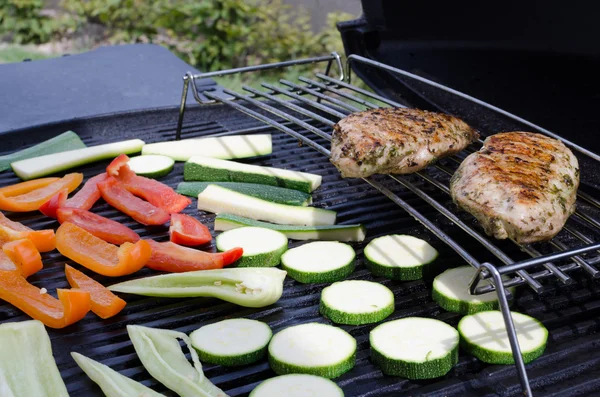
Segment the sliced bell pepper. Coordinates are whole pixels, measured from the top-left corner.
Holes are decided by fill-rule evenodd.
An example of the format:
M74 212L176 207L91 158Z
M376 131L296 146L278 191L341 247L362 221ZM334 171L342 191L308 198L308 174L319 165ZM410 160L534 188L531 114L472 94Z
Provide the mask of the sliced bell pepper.
M185 272L198 270L219 269L234 262L241 257L243 253L243 249L238 247L222 253L209 253L202 251L181 246L171 242L162 242L148 241L152 250L152 253L146 265L146 267L156 270L170 272Z
M135 243L125 243L119 247L104 241L76 225L66 221L58 229L56 233L57 250L64 256L85 267L99 274L114 277L128 275L141 269L149 260L151 253L151 248L147 241L141 240Z
M65 207L87 210L91 209L94 204L101 198L101 194L97 186L98 182L102 182L108 178L107 173L102 173L89 179L79 191L65 202Z
M140 240L139 235L128 227L118 222L85 210L74 208L60 208L57 212L57 218L60 223L70 222L82 228L97 237L109 243L119 245L129 242L134 243Z
M58 300L26 281L24 277L17 271L4 271L3 269L0 273L0 299L10 303L24 312L33 318L39 320L47 326L53 328L63 328L78 321L84 317L91 308L90 296L89 292L75 289L68 290L62 289L57 289Z
M23 239L28 239L33 243L39 252L48 252L54 250L56 246L55 232L51 229L48 229L36 231L31 229L22 231L15 230L6 226L0 225L0 239L7 241L11 241Z
M4 243L2 246L2 251L20 270L22 275L26 278L42 269L43 265L41 255L31 240L24 239Z
M8 218L1 212L0 213L0 224L1 226L5 226L16 231L31 231L32 229L18 222L13 221Z
M172 214L169 232L171 242L178 244L190 246L195 246L205 244L212 240L211 234L208 228L197 219L184 214Z
M71 287L90 292L91 302L91 309L95 314L104 319L109 318L117 314L125 307L126 303L124 300L118 297L105 287L83 273L66 264L65 267L65 273L68 281Z
M40 207L62 189L67 188L68 192L75 190L81 183L84 175L80 173L73 173L66 175L62 178L47 185L20 195L8 196L4 194L0 194L0 209L3 210L17 212L26 212L38 210Z
M130 160L126 155L122 154L114 160L107 168L107 173L113 176L122 183L127 190L134 195L144 199L155 206L163 209L169 213L179 213L191 203L191 199L185 196L176 193L174 189L156 180L136 175L129 167L126 163Z
M7 254L0 250L0 271L20 271L20 270L17 265L13 262Z
M124 188L122 184L113 177L109 177L105 181L98 183L98 187L105 201L110 205L133 218L137 221L145 225L160 225L169 221L170 217L169 213L163 209L155 206L135 196Z
M53 196L39 208L40 212L49 217L57 219L57 215L56 213L58 209L64 206L67 200L68 194L68 189L64 188Z
M6 197L10 197L24 194L32 191L46 186L59 180L61 178L52 177L47 178L42 178L19 183L12 185L0 188L0 193Z

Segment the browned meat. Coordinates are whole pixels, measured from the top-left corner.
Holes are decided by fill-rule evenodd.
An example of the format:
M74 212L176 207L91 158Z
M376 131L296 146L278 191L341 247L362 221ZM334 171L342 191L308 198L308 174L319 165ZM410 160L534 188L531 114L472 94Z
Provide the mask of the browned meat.
M508 132L494 135L486 139L481 150L468 156L462 163L451 179L450 188L453 199L457 205L475 216L483 226L487 233L499 239L511 238L520 243L528 243L550 239L560 231L568 218L575 211L576 192L579 185L579 172L578 161L571 151L560 141L539 134L524 132Z
M339 170L343 177L364 177L374 174L405 174L415 172L428 166L439 158L457 153L479 137L477 132L461 120L453 116L416 109L400 108L381 108L354 113L339 121L334 127L331 151L331 161Z

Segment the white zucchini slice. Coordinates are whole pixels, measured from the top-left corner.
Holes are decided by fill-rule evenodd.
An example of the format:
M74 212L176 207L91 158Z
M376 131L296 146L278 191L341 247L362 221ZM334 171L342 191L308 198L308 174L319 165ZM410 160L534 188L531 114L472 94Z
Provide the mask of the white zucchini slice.
M384 374L404 377L410 379L428 379L440 377L448 373L458 361L458 355L459 335L455 328L441 321L433 319L416 317L408 317L382 324L373 329L370 334L371 354L372 361L379 366Z
M273 267L279 265L283 253L287 251L288 245L288 239L283 233L269 229L257 227L242 227L244 228L233 229L220 234L216 239L216 246L219 251L227 251L236 247L243 247L243 255L236 263L238 267Z
M304 374L288 374L265 380L250 393L249 397L340 397L344 397L343 391L333 381L319 376Z
M260 184L284 187L310 193L321 185L322 179L320 175L277 168L253 165L219 159L214 156L205 157L195 156L187 161L184 167L184 180L189 181L232 182L239 182Z
M356 340L344 330L333 326L317 323L308 323L289 327L274 335L268 347L269 361L272 369L279 375L294 373L300 373L316 375L331 379L340 376L354 367L356 351Z
M492 364L515 364L503 317L501 311L486 311L463 317L458 325L458 330L461 336L461 345L465 351L484 362ZM545 349L548 336L548 331L540 322L532 317L516 312L511 312L524 362L529 363L542 355Z
M473 314L478 312L498 309L498 301L496 292L492 292L480 295L471 295L469 291L469 285L476 273L476 269L471 266L462 266L456 268L448 269L436 277L433 282L433 287L432 298L445 310L462 314ZM479 284L482 286L490 284L490 280L484 280ZM514 288L508 289L514 293Z
M225 320L212 324L204 326L193 332L190 335L192 345L197 351L201 361L226 366L237 366L251 364L266 356L267 346L272 336L272 331L266 323L249 319L240 318Z
M155 154L167 156L177 161L186 161L194 156L205 156L224 159L246 158L267 155L272 153L272 142L270 134L258 134L256 135L237 135L218 137L194 138L175 141L161 142L145 145L142 151L143 155Z
M291 249L284 253L281 258L282 268L287 271L290 277L302 283L321 283L338 281L343 279L352 273L355 267L355 251L350 245L338 242L311 242Z
M121 154L129 154L139 152L144 145L144 141L137 139L124 141L100 145L57 153L50 154L18 161L11 163L11 167L17 176L24 180L33 179L52 174L79 166L98 161L115 157Z
M159 155L145 155L133 157L129 160L128 165L136 174L152 178L157 178L166 175L172 171L175 161L170 157Z
M320 313L335 323L342 324L357 325L375 323L383 320L393 313L395 306L394 296L391 290L385 286L375 282L360 280L346 280L348 281L337 282L323 289L321 294L320 305Z
M430 245L426 241L407 235L389 235L374 239L365 247L364 251L366 267L375 275L385 277L390 279L408 281L422 278L424 267L435 260L439 253Z
M275 203L250 196L219 186L213 185L209 185L205 190L198 195L198 209L219 214L223 212L259 220L269 221L274 223L300 225L334 225L336 218L336 212L318 208L294 206Z

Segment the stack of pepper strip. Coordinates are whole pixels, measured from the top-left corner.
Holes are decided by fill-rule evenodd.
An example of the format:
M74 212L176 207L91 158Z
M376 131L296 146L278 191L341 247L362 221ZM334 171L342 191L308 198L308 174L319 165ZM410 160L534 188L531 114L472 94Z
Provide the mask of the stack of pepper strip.
M68 193L74 191L81 183L83 179L83 174L79 173L66 174L63 178L44 178L21 183L2 188L0 188L0 210L16 212L27 212L37 210L46 202L62 190L66 189Z

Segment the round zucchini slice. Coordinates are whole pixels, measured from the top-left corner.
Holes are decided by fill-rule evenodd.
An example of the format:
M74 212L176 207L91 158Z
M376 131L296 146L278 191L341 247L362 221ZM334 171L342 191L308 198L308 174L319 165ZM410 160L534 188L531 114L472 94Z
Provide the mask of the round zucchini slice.
M333 381L319 376L304 374L288 374L265 380L250 393L250 397L305 397L309 396L320 397L344 397L343 391Z
M289 250L283 254L281 258L282 268L287 271L290 277L302 283L321 283L338 281L343 279L352 273L355 267L355 251L350 245L338 242L322 241L320 242L311 242Z
M161 155L143 155L130 158L128 164L132 171L139 175L154 178L158 178L169 174L173 169L175 161L169 157Z
M288 239L284 234L278 231L259 227L242 227L223 232L216 239L216 246L219 251L227 251L236 247L243 247L243 255L236 263L238 267L272 267L276 266L280 263L282 254L288 250Z
M364 248L365 264L373 275L385 277L390 279L407 281L419 279L423 277L423 271L424 267L435 260L439 253L429 244L425 241L408 235L389 235L374 239Z

